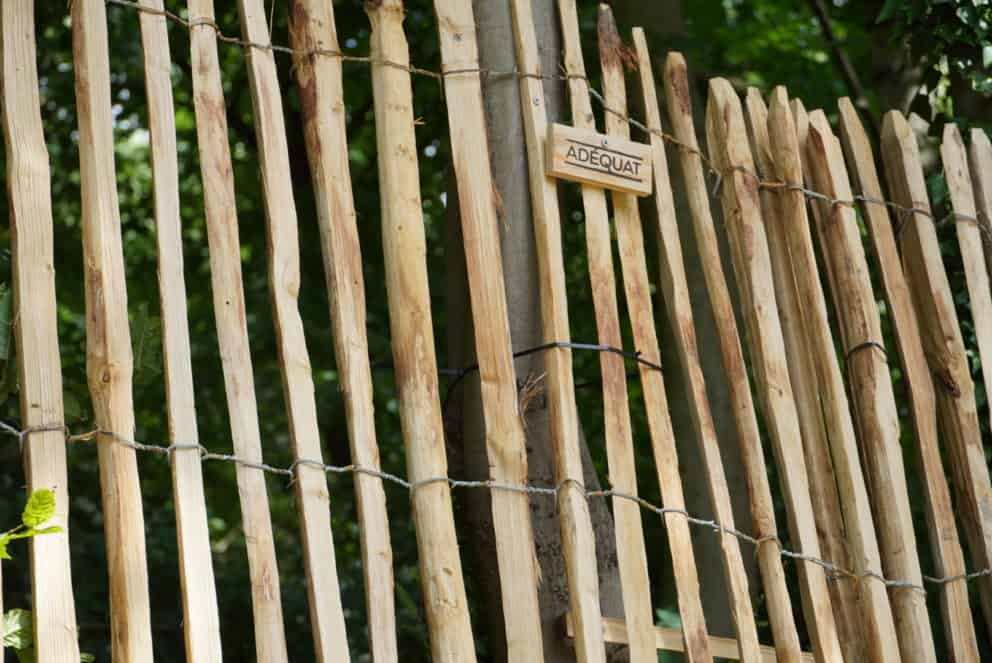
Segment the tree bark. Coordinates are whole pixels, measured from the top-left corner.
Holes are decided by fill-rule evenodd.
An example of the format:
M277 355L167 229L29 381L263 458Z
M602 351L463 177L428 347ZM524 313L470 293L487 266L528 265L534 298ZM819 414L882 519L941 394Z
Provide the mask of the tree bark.
M517 351L542 344L537 258L532 223L518 80L510 76L486 79L484 91L494 178L502 205L500 235L513 349ZM555 500L549 496L532 496L531 507L535 544L542 578L539 594L546 663L573 663L576 659L571 647L562 635L561 618L568 609L568 590ZM485 490L464 493L464 520L472 545L472 581L486 596L482 610L492 661L506 661L506 650L489 494ZM539 353L516 360L518 387L527 438L529 483L538 486L554 486L554 477L549 415L542 385L543 357ZM448 250L448 356L453 368L474 362L473 338L459 222L453 187L449 187L447 244ZM477 376L463 379L446 408L450 451L458 456L465 477L488 478L485 433ZM481 67L495 71L510 71L517 67L508 0L475 0ZM613 524L605 500L592 500L590 506L595 531L603 615L623 617ZM560 72L560 36L554 0L534 0L533 7L544 72ZM546 104L553 119L562 117L563 87L560 82L547 82ZM592 489L600 487L586 444L582 443L586 485Z

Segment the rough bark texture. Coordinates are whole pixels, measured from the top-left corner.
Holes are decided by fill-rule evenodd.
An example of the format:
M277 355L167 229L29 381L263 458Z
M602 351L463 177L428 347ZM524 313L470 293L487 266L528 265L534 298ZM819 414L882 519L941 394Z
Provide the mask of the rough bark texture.
M514 351L542 344L538 279L518 82L512 78L489 78L484 91L490 137L490 155L502 210L500 234L511 332ZM560 627L560 620L568 608L568 594L555 501L549 497L534 497L531 502L535 541L542 579L539 594L546 663L571 663L576 658ZM471 578L477 592L485 593L484 618L492 661L506 661L505 644L489 495L486 491L464 492L464 523L472 543ZM517 359L516 369L527 438L530 484L550 487L554 482L549 416L540 381L544 365L540 354ZM451 399L446 413L450 452L458 456L463 475L473 478L488 477L483 420L477 378L466 378ZM449 197L448 252L448 357L454 367L474 362L473 338L456 204ZM482 67L502 72L516 67L509 7L507 0L474 0ZM623 616L613 525L605 500L591 501L599 564L601 601L604 615ZM534 0L533 6L544 71L560 71L560 37L554 0ZM559 83L547 83L547 105L553 118L562 117L563 89ZM583 445L587 487L599 487L599 481L593 472L587 445Z
M701 352L700 357L715 427L732 500L735 522L747 527L751 520L743 463L741 459L723 365L718 352ZM689 512L707 518L713 518L713 509L703 472L704 463L692 423L691 400L681 370L666 370L665 377L683 477L686 505ZM667 153L677 216L680 222L683 257L690 292L699 348L715 348L719 345L702 268L691 227L677 151L670 147ZM652 39L656 75L662 70L661 60L676 41L687 36L680 0L658 0L650 4L639 0L614 0L612 4L621 34L627 41L631 27L644 26ZM718 538L696 528L693 533L694 548L701 585L703 606L708 630L711 634L732 637L734 629L729 607ZM657 315L663 366L678 366L677 347L666 315ZM705 87L693 73L691 61L689 73L693 88L693 114L697 122L697 134L705 152L705 132L703 128ZM755 556L745 554L744 559L754 606L761 587ZM654 204L641 204L646 228L657 228ZM631 116L644 117L639 95L633 94ZM656 247L657 232L646 230L648 247ZM721 253L726 265L730 264L724 237L720 235ZM718 217L720 205L713 199L712 211ZM635 131L635 140L646 140ZM735 283L730 283L731 293L736 292ZM728 278L733 279L732 270L727 269ZM664 90L658 89L659 97L664 97ZM660 300L655 309L664 309Z

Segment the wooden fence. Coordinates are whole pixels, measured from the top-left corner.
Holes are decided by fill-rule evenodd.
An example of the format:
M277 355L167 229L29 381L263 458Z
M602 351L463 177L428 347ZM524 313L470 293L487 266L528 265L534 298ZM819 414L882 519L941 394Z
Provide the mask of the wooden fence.
M635 28L632 50L621 42L608 7L599 8L601 92L589 86L574 0L559 0L565 72L542 73L529 0L511 0L518 71L522 105L540 283L543 354L555 460L555 485L530 486L510 337L493 178L482 95L485 71L480 69L471 2L435 0L443 67L437 74L410 65L401 0L367 2L373 51L361 60L372 68L385 262L394 364L407 461L407 479L381 471L374 424L362 261L348 164L342 67L332 5L325 0L291 1L291 46L272 46L264 0L239 0L243 37L226 36L216 27L212 0L189 0L183 17L166 11L161 0L77 0L71 4L83 204L88 380L95 412L93 432L70 434L64 424L56 313L51 176L40 113L33 0L0 2L3 119L10 200L21 412L19 426L2 424L22 445L29 489L54 489L59 510L51 523L66 526L68 510L66 444L94 440L98 450L109 574L110 633L116 662L152 661L152 634L138 453L166 454L172 466L187 660L219 663L222 653L201 462L235 463L248 558L257 658L268 663L288 660L265 472L294 478L316 656L322 662L351 660L334 555L327 473L355 475L371 658L378 663L398 661L393 565L384 481L410 490L432 657L442 663L472 662L477 657L452 508L452 488L490 489L509 661L543 661L529 497L552 494L557 500L569 592L567 630L582 663L605 662L605 642L627 642L632 662L655 661L659 649L683 650L694 663L727 656L747 661L978 661L991 645L976 636L976 619L992 632L992 494L969 363L936 232L947 223L956 227L981 365L992 365L992 300L987 263L992 245L992 146L984 132L973 130L967 150L955 126L947 125L940 150L953 211L940 218L931 210L915 135L900 112L887 113L877 151L849 100L839 100L839 138L822 110L809 113L780 86L766 100L753 88L742 98L725 79L712 79L704 117L708 154L699 149L685 60L671 52L661 73L667 112L664 125L645 34ZM411 97L415 74L443 82L461 219L491 474L486 482L448 478ZM131 344L115 170L106 6L139 11L147 88L170 443L162 446L135 441ZM233 171L217 42L245 48L264 192L271 297L294 461L288 469L265 464L248 338ZM595 111L602 111L608 136L627 139L633 123L650 145L657 226L645 228L635 195L582 184L587 259L599 344L571 343L557 180L547 176L545 79L567 82L573 127L596 132ZM198 442L183 267L176 132L167 30L187 29L215 313L234 453L206 449ZM323 461L313 380L299 311L300 253L283 106L274 57L283 51L293 56L317 211L337 361L354 465L338 468ZM700 257L748 487L751 522L736 524L701 365L679 234L694 242ZM37 660L41 663L79 662L68 531L31 540ZM715 521L687 514L662 369L645 242L657 242L662 300L683 375ZM599 352L610 486L598 492L584 487L571 352L578 348ZM691 538L705 529L717 531L736 640L711 637L705 623ZM674 569L682 631L654 626L643 521L663 518ZM589 498L612 499L625 619L602 617ZM631 410L644 407L663 505L638 497ZM914 531L900 436L906 427L919 454L928 532ZM755 553L775 646L761 645L743 556ZM636 351L623 351L614 248ZM787 518L778 524L764 446L770 444ZM926 596L936 595L948 650L937 651ZM890 373L897 365L904 377L911 408L901 421ZM628 117L625 64L637 64L631 78L646 119ZM627 360L636 361L644 403L628 399ZM689 214L677 217L671 185L677 177L686 191ZM878 302L884 297L896 347L884 344ZM937 577L923 576L919 551L929 544ZM728 279L718 246L725 232L736 287ZM810 635L812 653L800 650L799 617ZM798 588L786 583L785 563L798 567ZM721 204L723 225L715 224L710 188ZM875 157L884 165L888 195L880 180ZM881 292L873 287L869 259L880 278ZM793 550L779 540L786 528Z

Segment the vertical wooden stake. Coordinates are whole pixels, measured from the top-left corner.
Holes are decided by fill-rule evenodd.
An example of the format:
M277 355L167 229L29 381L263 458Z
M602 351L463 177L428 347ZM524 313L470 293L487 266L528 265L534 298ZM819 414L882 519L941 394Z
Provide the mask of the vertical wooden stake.
M605 654L600 607L596 554L587 498L584 491L577 412L570 349L556 348L544 353L555 462L555 479L560 488L558 498L563 548L568 578L570 611L575 621L577 657L580 663L605 663ZM546 342L568 342L570 336L565 284L559 209L556 182L546 175L544 141L548 123L542 80L532 77L520 77L521 101L526 140L534 226L539 269L543 335ZM530 0L511 0L518 67L522 72L541 73Z
M273 51L250 47L247 57L267 221L269 286L294 459L323 462L312 374L298 302L300 283L300 264L298 228L282 102ZM300 517L311 621L318 663L350 662L333 545L327 475L323 468L301 463L295 470L296 504ZM269 33L264 0L239 0L238 5L244 38L253 43L268 43Z
M372 68L386 276L394 361L409 475L412 483L447 475L447 468L426 264L426 250L414 128L412 89L409 72L396 66L373 64ZM473 663L476 657L454 524L449 484L439 481L419 486L412 496L420 559L421 576L434 661L441 663ZM408 65L410 55L403 29L403 6L401 0L384 0L377 5L365 4L372 25L372 59Z
M821 401L811 357L806 353L795 354L791 353L790 371L801 370L805 377L798 379L794 376L793 383L803 434L803 449L806 460L810 494L814 509L821 548L824 558L844 569L853 568L835 472L825 425ZM844 650L846 660L862 660L866 655L864 630L857 595L858 588L855 583L831 582L828 586L832 599L839 639ZM809 125L808 116L800 99L793 99L790 104L796 128L797 138L801 150L804 186L812 187L812 176L805 153ZM814 227L819 228L820 220L829 209L821 209L820 201L809 201L808 208ZM794 343L801 344L801 322L797 316L794 324L798 326ZM823 264L828 283L833 284L830 262ZM788 342L789 325L783 320ZM831 293L837 290L831 285Z
M721 259L701 157L694 127L686 64L682 54L672 52L666 59L664 83L669 114L675 136L685 147L679 149L680 163L687 194L694 233L718 336L720 353L728 383L735 426L747 477L755 534L760 537L778 537L771 492L767 476L757 419L732 301ZM766 583L779 598L777 605L782 609L786 605L782 598L783 569L777 544L763 543L758 549L759 561ZM776 643L784 656L790 650L795 654L796 642L789 637L787 625L783 631L780 621ZM718 459L708 463L709 468L717 466ZM704 445L704 451L710 446L717 450L715 439L712 445Z
M660 237L661 280L668 313L682 357L682 369L693 400L693 419L701 445L716 447L715 433L698 356L690 302L676 223L664 143L658 135L651 135L651 146ZM692 547L689 525L682 517L671 515L665 518L672 558L686 653L689 661L711 661L712 657L699 590L698 572ZM665 508L684 509L685 505L674 435L662 384L645 381L645 403L650 385L657 393L652 401L660 401L662 406L649 405L647 411L657 474ZM643 31L636 27L633 33L648 124L660 131L661 121L650 57ZM585 78L571 78L570 83L573 90L573 115L577 121L580 115L593 117ZM570 44L575 54L574 60L581 64L581 52L577 19L572 19L571 43L566 36L566 56L569 74L585 75L584 68L574 71L568 58ZM592 214L586 211L587 231ZM570 3L569 13L574 15L574 4ZM576 97L582 105L576 111Z
M814 524L822 557L845 569L851 568L844 532L843 521L815 369L805 338L801 315L800 304L783 229L778 197L770 190L761 190L760 194L769 246L789 374L801 435L801 450L809 493L811 510L810 516ZM848 582L827 582L838 640L846 660L862 660L865 656L855 584ZM749 88L746 99L748 127L759 175L768 180L775 180L765 102L755 88ZM784 468L796 467L796 463L781 463Z
M527 482L526 440L519 411L502 265L497 215L480 76L475 72L448 76L444 79L451 143L473 317L490 472L493 481L523 487ZM539 583L528 496L522 492L494 491L491 496L508 660L542 662L543 650L537 589ZM471 3L460 0L435 0L444 71L477 70L479 66L475 22Z
M214 20L213 0L188 0L189 20L197 25L190 31L191 65L198 146L203 184L214 309L234 451L240 457L251 462L262 462L262 452L246 318L233 173L215 31L210 26ZM236 470L250 573L256 652L259 661L286 663L287 655L280 599L279 573L276 561L273 534L264 474L261 470L238 464Z
M631 661L652 661L657 659L653 633L653 615L640 506L630 500L614 498L613 509L619 572L630 656ZM625 364L622 357L601 353L600 358L604 403L605 434L609 479L612 488L629 495L637 495L636 471L630 417ZM604 197L600 196L586 217L588 260L600 344L622 347L609 225ZM619 39L609 9L600 4L600 48L603 55L604 40ZM632 325L640 332L639 324L643 326L643 299L639 297L631 307ZM655 416L667 418L667 403L651 398L649 409ZM622 89L624 75L618 69L614 72L611 61L609 73L604 68L604 74L618 78ZM649 361L658 361L657 354L640 346L640 340L635 340ZM648 280L645 266L638 276L638 285ZM660 384L661 374L652 370L655 385ZM630 267L625 259L624 272ZM626 273L625 282L632 278ZM605 24L609 32L602 32ZM636 207L636 198L630 197Z
M953 217L962 259L981 364L992 368L992 295L989 288L989 275L982 246L980 223L966 218ZM966 151L959 130L955 124L949 122L944 128L941 152L946 180L954 213L977 219L977 206ZM983 370L986 393L992 394L992 370Z
M108 565L111 645L114 660L123 663L137 663L152 660L152 645L148 580L141 495L135 451L117 443L115 437L134 439L134 417L132 395L132 356L119 211L116 185L108 46L105 4L98 2L81 2L72 4L73 49L78 117L87 319L87 373L97 428L110 433L97 436Z
M986 260L986 267L992 271L992 145L985 131L979 128L972 128L970 134L970 141L969 158L979 216L979 227Z
M982 444L972 380L948 279L943 266L933 218L925 213L901 214L897 233L900 237L903 265L920 320L928 323L920 325L925 356L933 378L941 424L940 431L947 447L959 497L958 506L973 565L977 568L992 567L992 486ZM905 207L929 211L929 202L915 135L903 116L895 111L887 113L883 121L882 150L890 192L895 202ZM992 626L992 580L985 578L979 593L987 625Z
M158 272L163 331L163 343L170 442L174 444L199 444L197 430L183 261L175 119L171 80L171 62L166 18L160 14L140 12L140 20L149 116L158 253ZM176 450L170 455L174 492L184 616L183 620L187 658L193 662L218 663L222 660L219 620L199 449ZM142 0L140 5L154 11L163 10L162 0Z
M947 485L937 446L937 420L933 389L919 337L916 318L898 259L886 206L864 203L865 221L871 230L907 382L917 438L921 446L928 520L938 575L957 575L965 572L963 554L958 539ZM839 276L837 298L847 304L837 312L844 335L844 348L862 347L848 360L849 382L857 393L856 408L869 416L872 405L890 411L886 417L898 427L887 357L880 347L864 344L882 341L876 302L854 208L836 206L824 221L822 250ZM840 145L822 114L816 113L808 150L812 170L818 174L815 187L828 196L849 200L853 197ZM978 661L977 643L965 583L951 583L939 588L946 632L951 655L955 661ZM852 166L864 197L878 200L882 197L870 145L853 106L847 98L840 101L841 126ZM902 457L898 436L883 441L876 427L866 420L861 428L864 443L893 445L888 451L865 449L874 464L893 466ZM872 398L872 385L880 398Z
M835 357L835 347L828 321L825 298L818 276L806 211L806 200L801 191L789 189L779 192L781 214L798 300L805 303L800 309L805 341L811 348L817 388L821 396L828 438L837 480L839 494L851 550L851 561L855 574L882 573L881 560L852 418L839 366ZM855 584L863 611L867 657L874 661L896 661L899 657L894 621L885 586L875 578L863 577L847 581ZM776 179L790 183L802 182L801 156L798 145L798 135L783 88L774 97L769 127Z
M0 105L3 124L10 217L14 323L20 386L20 414L23 427L61 425L64 421L61 370L57 330L54 247L49 158L43 132L35 39L34 2L30 0L6 0L0 3ZM47 663L79 663L68 534L69 497L64 433L58 429L26 435L23 450L28 492L49 488L56 496L56 513L47 525L62 527L62 532L31 538L31 590L34 597L35 652L38 660Z
M294 50L295 71L301 94L301 110L321 234L321 244L330 306L336 359L344 401L352 459L355 464L375 471L381 468L376 440L371 372L369 363L362 261L350 175L340 58L302 54L314 50L339 51L332 4L319 0L293 0L289 32ZM354 477L359 517L366 602L372 658L375 663L395 663L398 659L395 615L393 561L383 480L362 472Z
M760 301L765 309L775 300L769 258L758 205L758 183L755 176L739 101L731 86L724 79L712 79L710 83L710 98L707 109L707 143L717 148L711 155L724 175L722 190L724 217L727 221L735 267L750 307ZM843 502L857 550L855 572L862 573L867 569L880 574L880 563L870 508L858 457L853 427L838 367L831 354L833 346L825 316L822 290L802 278L802 270L793 265L793 273L802 298L808 305L803 321L808 341L816 346L815 356L819 387L823 393L834 459ZM861 583L872 605L891 623L884 586L876 580L866 579ZM787 374L773 382L778 386L777 394L787 405L793 401ZM893 643L886 656L874 655L871 660L898 660L893 638L878 644ZM775 325L771 325L768 341L782 348L781 331L775 334ZM794 254L803 248L790 240L793 260L807 260ZM809 232L804 225L799 229Z
M823 423L813 367L802 328L800 300L786 237L780 199L771 191L761 190L759 195L763 214L763 228L767 236L769 264L765 268L737 281L743 286L749 284L751 291L741 298L748 302L746 317L760 393L765 404L766 418L787 502L793 539L803 552L816 557L821 556L814 511L808 488L808 472L804 460L801 434L823 435ZM842 654L824 570L813 565L800 565L803 601L814 649L821 660L841 660ZM773 179L773 155L765 103L755 88L749 88L746 99L748 131L757 172L762 178ZM777 310L769 308L765 290L770 276ZM790 384L793 399L783 398L782 384ZM779 605L778 610L788 609L788 593L784 593L784 606ZM786 613L793 630L795 626L790 612ZM756 258L751 264L758 267Z

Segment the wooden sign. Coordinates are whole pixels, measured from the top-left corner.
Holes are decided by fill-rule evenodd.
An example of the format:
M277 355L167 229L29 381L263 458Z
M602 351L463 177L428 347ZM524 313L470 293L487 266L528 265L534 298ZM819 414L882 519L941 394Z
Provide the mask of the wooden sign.
M560 124L551 124L546 141L548 174L552 176L642 196L652 193L652 179L650 149L648 145L601 134Z

